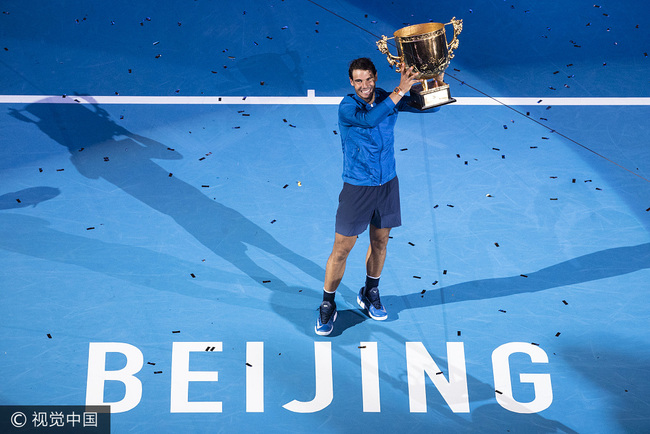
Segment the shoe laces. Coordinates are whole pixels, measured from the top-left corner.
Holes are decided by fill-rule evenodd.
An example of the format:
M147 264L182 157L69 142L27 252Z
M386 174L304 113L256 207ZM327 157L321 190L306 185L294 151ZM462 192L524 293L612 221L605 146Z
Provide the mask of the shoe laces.
M378 288L371 288L371 289L367 291L367 295L366 295L371 304L377 309L381 309L382 305L380 299L379 292Z
M330 321L329 320L333 313L335 309L334 305L331 303L326 301L321 303L320 310L320 315L321 323L325 324Z

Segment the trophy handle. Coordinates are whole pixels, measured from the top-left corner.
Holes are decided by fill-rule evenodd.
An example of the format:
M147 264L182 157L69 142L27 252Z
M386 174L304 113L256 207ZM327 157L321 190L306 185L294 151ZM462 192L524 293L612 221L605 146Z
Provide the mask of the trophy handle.
M397 63L401 63L401 59L397 56L392 55L389 50L387 42L390 39L394 39L394 37L389 38L382 34L382 39L376 42L379 51L387 56L388 63L393 66ZM399 72L399 68L397 71Z
M453 38L451 42L448 46L448 51L449 55L448 59L450 60L454 57L453 50L457 49L459 44L458 37L462 30L463 26L462 20L456 20L454 16L450 22L445 24L446 25L453 24L454 33Z

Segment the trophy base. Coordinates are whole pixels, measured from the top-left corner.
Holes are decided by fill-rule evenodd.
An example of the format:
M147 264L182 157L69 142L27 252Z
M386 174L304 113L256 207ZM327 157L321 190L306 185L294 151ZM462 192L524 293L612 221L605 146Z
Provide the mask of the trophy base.
M456 99L452 98L450 94L449 85L445 84L432 88L424 89L421 83L413 85L410 92L411 100L408 104L420 110L425 110L447 104L456 102Z

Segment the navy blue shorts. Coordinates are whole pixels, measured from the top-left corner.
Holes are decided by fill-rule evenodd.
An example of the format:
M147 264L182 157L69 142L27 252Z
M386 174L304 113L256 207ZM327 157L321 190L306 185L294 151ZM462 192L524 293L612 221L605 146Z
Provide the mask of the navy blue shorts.
M377 228L391 228L401 226L401 214L399 192L399 182L397 176L387 183L380 186L357 186L345 182L339 197L339 204L336 216L336 233L346 236L353 236L361 234L371 224Z

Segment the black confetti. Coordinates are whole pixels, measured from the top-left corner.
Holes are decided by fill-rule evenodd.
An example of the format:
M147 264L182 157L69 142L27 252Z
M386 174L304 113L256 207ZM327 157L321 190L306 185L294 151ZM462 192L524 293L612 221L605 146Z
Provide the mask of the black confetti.
M171 332L175 334L180 333L180 330L176 330L178 331L173 331Z
M192 273L190 274L192 278L196 278L195 274Z
M439 282L437 280L433 282L432 285L434 286Z
M531 345L539 346L539 344L537 343L531 342Z
M417 279L421 279L421 277L419 276L415 276L414 274L413 278Z
M47 337L50 339L52 339L51 333L50 335L48 332Z
M559 337L561 333L559 332L557 332L555 336L558 337Z
M96 228L94 227L90 227L86 228L86 230L93 230Z
M273 224L277 221L274 219L269 223Z
M411 242L408 242L409 245L414 246L416 245Z
M161 374L164 372L162 371L154 371L154 374Z
M568 305L568 302L566 300L562 300L562 301L564 305Z
M519 275L522 277L527 278L528 276L529 275L521 274Z
M506 313L506 310L500 309L499 308L499 312Z
M270 280L265 280L261 283L269 283L272 281Z

